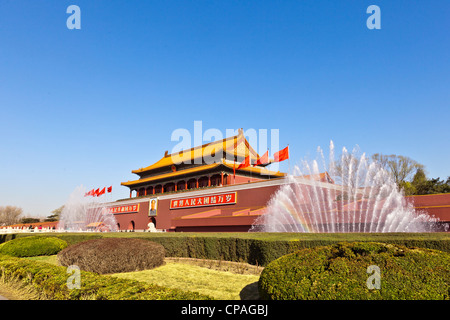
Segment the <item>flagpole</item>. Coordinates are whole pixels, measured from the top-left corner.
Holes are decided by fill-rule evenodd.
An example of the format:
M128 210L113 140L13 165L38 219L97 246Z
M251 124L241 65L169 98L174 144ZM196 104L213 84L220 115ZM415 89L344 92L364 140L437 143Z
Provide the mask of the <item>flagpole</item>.
M290 154L289 143L288 146L288 164L289 170L288 174L292 173L291 172L290 161Z
M235 165L237 157L237 140L238 139L234 140L233 161L234 161L233 166L233 184L235 184L235 177L236 169Z
M248 163L249 165L248 166L250 169L250 183L252 178L251 162L251 156L249 152L247 156L249 160Z
M235 173L236 167L235 169L236 156L234 156L233 172L233 184L235 184Z

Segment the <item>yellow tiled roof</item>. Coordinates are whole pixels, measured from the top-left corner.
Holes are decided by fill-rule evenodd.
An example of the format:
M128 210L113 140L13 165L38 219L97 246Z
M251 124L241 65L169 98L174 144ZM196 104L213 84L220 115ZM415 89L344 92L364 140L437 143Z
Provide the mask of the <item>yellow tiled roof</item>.
M285 176L285 174L280 172L270 171L264 168L260 167L254 167L252 166L240 169L237 169L238 163L234 163L230 161L222 161L222 162L204 165L199 166L187 169L167 173L146 178L127 182L122 182L121 185L128 186L132 186L138 184L146 183L150 183L156 181L169 178L173 178L193 173L198 173L212 169L213 169L221 165L223 165L231 169L235 166L237 172L241 171L254 173L262 175L268 175L272 176L281 177Z
M245 157L250 154L250 157L255 159L259 158L259 156L254 149L250 146L243 133L243 129L239 129L239 134L219 141L215 141L204 145L181 151L180 153L170 154L166 153L159 161L149 166L132 171L132 173L138 174L160 168L174 165L182 163L193 163L195 159L201 158L205 155L206 157L215 153L224 151L228 154L235 156Z
M175 177L187 174L204 171L207 170L214 168L220 165L222 163L214 163L212 164L199 166L192 168L177 171L163 174L150 177L142 179L131 181L126 182L122 182L121 185L128 186L148 182L150 182L167 178Z
M245 168L237 169L239 163L234 164L236 168L236 172L241 171L267 175L281 177L285 176L285 174L281 172L270 171L270 170L257 166L256 167L250 166ZM224 161L223 164L229 168L233 169L234 163L229 161Z

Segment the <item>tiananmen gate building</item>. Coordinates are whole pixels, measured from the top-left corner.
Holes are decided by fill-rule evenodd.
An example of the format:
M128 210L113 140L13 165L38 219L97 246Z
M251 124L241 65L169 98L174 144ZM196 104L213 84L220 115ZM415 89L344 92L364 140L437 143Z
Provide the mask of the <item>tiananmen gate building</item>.
M267 170L264 165L252 165L260 157L249 143L240 128L238 135L182 151L176 155L166 152L160 160L150 166L131 171L140 179L120 183L130 189L130 198L107 204L110 212L114 213L120 230L143 230L148 228L148 223L153 222L157 228L169 231L248 231L257 216L261 215L270 197L284 181L285 173ZM240 169L239 165L248 157L251 165Z
M238 231L247 232L252 226L257 218L263 214L269 200L281 186L287 183L286 174L267 170L265 164L255 165L260 156L251 146L240 128L237 135L182 151L176 154L170 154L166 151L163 157L153 165L131 171L138 176L138 179L120 183L130 189L130 198L104 204L115 216L120 231L148 230L150 222L159 230L178 232L225 232ZM417 208L437 217L443 222L450 222L450 194L408 197L408 201L417 202ZM335 188L334 182L326 172L313 178L327 188ZM250 159L250 165L239 169L239 164L246 161ZM307 184L308 178L301 182Z

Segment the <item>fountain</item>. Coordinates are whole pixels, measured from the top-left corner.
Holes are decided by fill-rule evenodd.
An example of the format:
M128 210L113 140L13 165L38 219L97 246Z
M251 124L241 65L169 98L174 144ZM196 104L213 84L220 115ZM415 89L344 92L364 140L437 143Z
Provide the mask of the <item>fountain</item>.
M350 154L344 146L339 162L334 159L334 143L330 141L329 160L327 165L322 149L318 147L317 158L312 161L303 160L286 179L286 183L276 192L269 202L265 213L257 219L250 231L277 232L316 232L320 233L341 232L426 232L435 230L438 220L424 213L416 211L412 204L405 199L403 192L399 190L390 173L378 163L366 157L364 153L359 157L359 150L356 146Z
M69 231L73 232L84 231L117 231L117 222L113 214L106 209L102 203L96 201L96 198L85 196L86 191L83 186L79 186L73 191L65 205L61 214L58 226L59 231Z

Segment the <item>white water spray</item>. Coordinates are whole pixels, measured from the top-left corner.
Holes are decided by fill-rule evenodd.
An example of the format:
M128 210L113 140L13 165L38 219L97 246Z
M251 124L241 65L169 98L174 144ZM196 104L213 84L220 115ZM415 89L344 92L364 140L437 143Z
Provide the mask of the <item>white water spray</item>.
M407 202L402 191L399 190L390 173L383 168L379 163L372 161L364 154L359 156L359 149L355 147L350 154L344 146L339 162L335 160L334 143L330 141L329 162L327 166L322 148L318 148L318 159L311 161L302 161L286 179L287 183L278 190L269 202L265 214L256 220L251 231L282 232L427 232L436 230L438 219L431 217L425 213L416 211L411 203ZM322 168L318 167L322 162Z
M117 231L117 222L113 214L106 209L103 204L95 200L98 200L90 196L86 197L86 191L83 186L79 186L73 191L65 205L60 217L60 220L58 225L58 229L68 231Z

